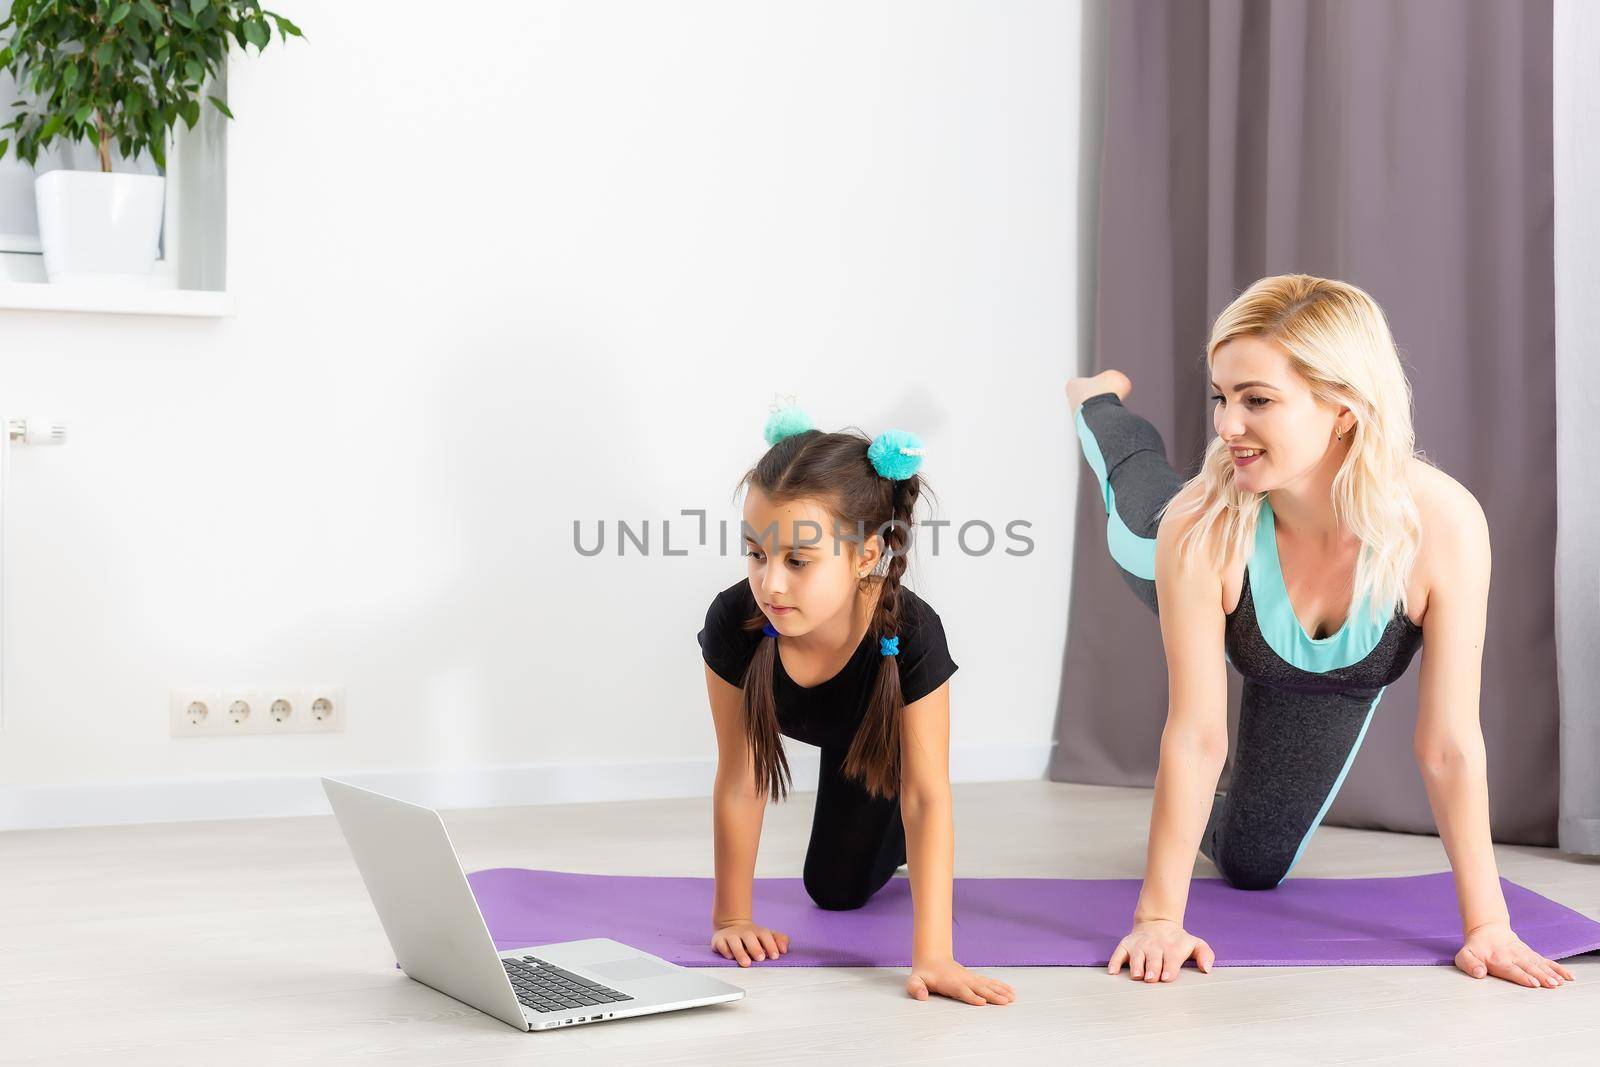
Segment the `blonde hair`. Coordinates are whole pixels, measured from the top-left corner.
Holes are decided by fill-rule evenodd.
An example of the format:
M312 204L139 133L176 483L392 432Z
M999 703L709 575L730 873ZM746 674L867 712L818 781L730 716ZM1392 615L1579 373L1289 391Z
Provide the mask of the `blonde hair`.
M1405 469L1415 454L1410 388L1382 310L1365 291L1343 282L1296 274L1260 279L1243 292L1216 318L1207 349L1208 369L1221 346L1240 337L1255 337L1279 344L1318 400L1348 407L1356 416L1350 449L1332 483L1332 501L1337 522L1357 535L1362 543L1355 576L1352 609L1367 595L1374 620L1387 603L1404 611L1406 584L1421 543L1421 523ZM1231 453L1220 437L1211 439L1198 474L1169 502L1176 517L1196 516L1179 540L1180 555L1192 563L1208 542L1212 548L1210 562L1220 571L1234 555L1250 558L1264 494L1239 490Z

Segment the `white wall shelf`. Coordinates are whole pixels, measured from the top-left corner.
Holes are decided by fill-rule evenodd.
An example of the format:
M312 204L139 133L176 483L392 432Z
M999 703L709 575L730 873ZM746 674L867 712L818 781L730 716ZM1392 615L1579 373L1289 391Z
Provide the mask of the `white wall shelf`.
M53 285L41 282L0 281L0 309L58 311L200 317L227 317L234 314L233 299L226 291L165 288L137 288L119 289Z
M158 256L148 274L86 286L47 283L38 236L34 197L35 169L8 152L0 161L0 311L15 310L221 318L236 313L226 282L226 196L227 142L226 119L207 105L193 129L180 122L172 130L166 156L163 221ZM95 170L99 163L88 144L61 142L40 158L39 173L55 169ZM116 170L150 174L159 173L153 161L143 156L117 163ZM226 76L220 76L209 85L211 93L226 99ZM15 88L8 78L0 76L0 92Z

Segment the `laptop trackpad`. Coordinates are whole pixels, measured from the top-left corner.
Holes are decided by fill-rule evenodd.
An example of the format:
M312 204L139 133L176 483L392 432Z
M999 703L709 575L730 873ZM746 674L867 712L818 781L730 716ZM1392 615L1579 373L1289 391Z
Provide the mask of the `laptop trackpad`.
M674 969L645 957L634 957L624 959L585 965L584 969L605 978L616 981L629 981L674 973Z

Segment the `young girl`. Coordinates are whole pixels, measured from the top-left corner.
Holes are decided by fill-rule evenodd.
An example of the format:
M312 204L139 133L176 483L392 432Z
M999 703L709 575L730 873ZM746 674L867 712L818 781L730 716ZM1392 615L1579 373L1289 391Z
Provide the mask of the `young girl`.
M1279 885L1295 865L1342 784L1380 698L1424 645L1414 749L1456 884L1464 934L1455 964L1470 975L1552 988L1572 979L1571 971L1531 950L1512 930L1492 851L1478 693L1490 574L1489 531L1479 502L1454 479L1414 455L1409 388L1381 309L1366 293L1346 283L1290 274L1257 281L1218 316L1208 347L1216 433L1197 476L1186 484L1169 465L1156 427L1123 406L1132 385L1117 370L1068 383L1086 458L1101 484L1111 555L1136 594L1159 615L1170 689L1148 843L1147 871L1131 930L1111 955L1112 974L1126 961L1137 981L1172 981L1189 956L1209 971L1213 951L1184 928L1185 903L1196 846L1235 888L1265 890ZM1214 802L1213 791L1227 752L1225 659L1244 679L1231 790Z
M976 1005L1009 1003L1015 995L1008 984L967 971L952 956L953 827L948 770L948 679L955 671L937 612L901 584L919 481L920 448L912 435L891 431L870 442L860 433L821 433L794 407L778 410L767 424L768 451L741 481L748 577L715 596L699 634L718 749L714 799L715 873L712 948L743 966L788 952L789 936L758 924L752 913L753 874L766 801L784 797L790 777L780 733L821 748L821 769L803 880L811 898L824 909L858 909L907 862L914 908L912 965L906 992L920 1001L935 993Z

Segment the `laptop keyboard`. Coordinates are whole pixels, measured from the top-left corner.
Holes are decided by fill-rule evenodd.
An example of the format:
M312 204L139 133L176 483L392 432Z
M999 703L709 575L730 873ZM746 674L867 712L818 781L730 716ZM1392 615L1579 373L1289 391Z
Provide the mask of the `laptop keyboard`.
M567 1012L588 1007L629 1001L633 998L531 956L520 959L501 958L503 965L521 1003L537 1013Z

